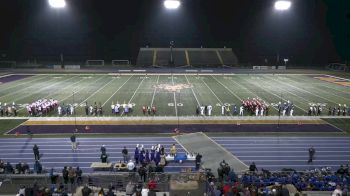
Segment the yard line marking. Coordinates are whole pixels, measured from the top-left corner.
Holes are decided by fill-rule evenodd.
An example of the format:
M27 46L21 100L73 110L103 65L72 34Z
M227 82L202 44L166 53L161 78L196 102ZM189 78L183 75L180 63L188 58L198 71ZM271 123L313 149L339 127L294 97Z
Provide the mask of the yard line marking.
M176 99L176 95L175 92L173 92L174 100L175 108L175 112L177 118L178 114ZM174 79L172 74L172 83L173 87L175 84L174 83Z
M15 91L4 95L0 97L1 98L11 95L15 94L23 90L23 88L20 89ZM29 81L25 83L22 84L25 84L31 82L38 81L36 80L43 79L44 78L42 78L39 78L33 81ZM53 80L54 80L54 78L52 78L48 81ZM18 85L17 85L15 86L20 86ZM46 78L48 77L43 77Z
M222 106L223 104L223 103L213 91L202 78L203 85L204 83L205 85L211 92L216 98L220 103Z
M66 86L58 91L57 91L46 96L47 97L49 97L57 93L58 92L60 92L68 87L74 86L74 85L79 83L83 80L85 80L85 78L81 79L78 81L72 84ZM20 111L24 109L26 108L22 108L17 111Z
M132 96L128 102L128 104L130 104L136 94L138 90L142 84L146 77L143 77L143 78L134 92ZM124 109L123 112L122 111L121 115L122 117L124 113Z
M338 103L336 103L331 100L327 98L325 98L316 94L317 93L311 93L305 90L290 84L280 81L278 81L272 78L272 80L277 81L279 83L283 83L281 84L287 85L293 88L299 90L297 91L301 91L312 95L320 98L324 100L326 100L330 102L330 103L334 103L334 104L338 105ZM287 78L288 80L292 81L294 80L291 80Z
M327 84L334 84L334 83L327 82L319 80L321 81L319 82L315 82L315 84L319 84L323 86L321 87L325 87L332 90L346 94L350 94L350 93L334 88L333 88ZM311 78L307 78L309 79L307 80L302 78L295 78L289 77L291 81L295 82L299 82L293 79L295 79L302 80L307 83L308 83L308 80L315 80L317 79ZM350 99L342 96L340 96L335 93L333 93L332 96L334 96L338 97L342 99L345 99L349 101ZM321 91L325 93L330 93L325 90L324 90L321 88L315 85L315 86L319 92L320 91ZM335 84L337 87L340 85L336 84Z
M246 87L242 85L237 82L235 82L232 78L229 80L242 88L243 87L245 89L249 92L253 94L258 98L262 100L266 103L268 103L268 102L264 100L266 99L263 99L255 93L251 91L251 90ZM279 110L274 106L271 107L277 111Z
M293 95L300 98L304 100L308 103L312 103L313 101L307 99L302 97L297 94L291 92L280 87L276 86L273 87L276 88L280 89L280 91L284 91L285 93ZM298 102L300 102L299 100Z
M137 92L142 84L146 77L144 77L139 84L137 88L134 92L132 96L128 102L128 104L130 104Z
M258 87L264 91L276 97L280 100L287 101L287 100L278 95L277 95L274 93L267 90L263 88L261 88L257 85L255 83L249 82L249 83L253 84L253 85ZM308 112L306 110L302 108L295 104L294 105L295 107L300 109L305 112ZM243 80L248 81L246 79Z
M5 89L1 87L1 91L0 91L1 93L6 90L8 90L12 88L14 88L18 86L33 82L34 82L41 79L48 77L49 76L44 77L40 77L34 76L33 75L34 79L33 78L29 77L28 79L33 79L28 81L22 82L24 83L19 83L19 84L12 86L14 85L10 85L11 83L12 82L8 83L4 83L7 84L9 84L8 88L5 88ZM37 77L36 80L35 77L36 77Z
M214 79L224 87L233 95L241 101L242 101L242 99L232 91L225 85L222 83L217 79L213 76L212 75L210 76Z
M118 92L119 92L119 91L131 78L135 75L131 75L117 90L103 103L102 107L105 106L106 103L111 99L112 99L113 96Z
M152 96L151 104L151 108L153 105L155 96L157 89L157 87L154 87L153 98ZM160 75L158 75L156 84L160 83L159 82Z
M193 89L194 88L192 85L191 89L194 96L196 100L198 105L196 106L200 106L201 105ZM186 74L185 77L189 85L191 85L191 84L188 79Z
M117 78L114 78L107 83L101 87L87 98L80 103L79 105L80 105L88 100L99 92L112 82Z
M75 91L73 90L75 94L76 94L81 91L87 87L89 86L87 85L81 88L77 91ZM60 102L65 101L67 99L73 96L73 94L70 94L70 95L61 100L58 101ZM104 78L102 77L98 77L96 78L98 79L93 82L94 83Z
M13 100L13 102L17 102L17 101L25 98L36 94L40 92L42 92L47 89L51 89L50 88L58 85L65 82L70 80L74 78L75 77L77 76L74 76L58 82L56 82L48 86L46 86L37 91L36 92L27 94L26 96L20 97L17 99Z

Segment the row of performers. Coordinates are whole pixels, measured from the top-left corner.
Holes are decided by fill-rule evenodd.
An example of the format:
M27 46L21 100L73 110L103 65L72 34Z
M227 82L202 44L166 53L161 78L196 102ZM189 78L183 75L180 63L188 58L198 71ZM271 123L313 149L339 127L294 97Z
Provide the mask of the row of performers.
M58 106L59 104L58 100L50 99L40 99L26 106L27 111L30 116L39 116L46 115L50 112L55 110Z
M17 108L14 102L13 103L12 105L9 104L8 106L7 103L3 103L5 104L3 106L1 102L0 103L0 115L1 117L6 116L6 117L13 116L17 116Z

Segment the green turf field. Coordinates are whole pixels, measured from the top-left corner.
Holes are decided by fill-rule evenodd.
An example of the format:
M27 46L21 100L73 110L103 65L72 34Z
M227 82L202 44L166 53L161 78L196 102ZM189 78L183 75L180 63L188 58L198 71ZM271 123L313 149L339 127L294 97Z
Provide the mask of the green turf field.
M95 103L102 104L105 116L111 115L111 103L132 103L134 107L133 116L143 116L141 109L142 105L149 106L154 104L157 108L157 116L193 116L197 105L206 105L211 104L213 108L213 115L217 116L221 115L221 104L233 104L240 105L241 101L248 98L258 97L270 104L270 115L277 115L278 113L274 106L279 102L285 102L289 100L295 104L295 115L306 115L310 103L319 103L324 105L323 114L328 115L328 107L340 104L350 105L350 82L345 80L341 83L329 82L317 79L310 75L274 75L270 74L230 75L141 75L123 75L119 76L105 75L85 75L38 75L0 85L0 103L10 103L15 102L19 107L19 116L27 116L25 105L42 98L51 98L59 100L61 104L70 104L75 103L77 116L85 116L84 107L85 101L90 105ZM49 116L57 116L56 112L52 112Z

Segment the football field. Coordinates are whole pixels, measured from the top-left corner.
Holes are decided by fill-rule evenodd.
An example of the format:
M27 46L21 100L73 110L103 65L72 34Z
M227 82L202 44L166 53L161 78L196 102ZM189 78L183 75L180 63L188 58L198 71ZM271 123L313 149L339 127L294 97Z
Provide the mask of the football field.
M18 108L18 116L28 116L25 106L40 99L49 98L58 100L61 106L72 104L76 105L76 116L85 116L85 104L103 106L103 116L112 116L111 109L111 104L133 104L133 111L127 116L144 116L141 106L156 106L157 110L156 116L196 116L196 107L200 105L213 105L212 116L221 116L221 105L227 105L231 107L236 104L238 109L243 100L258 98L269 104L269 115L278 115L277 104L289 101L295 105L294 115L305 116L311 104L320 104L323 109L323 115L328 115L328 108L346 104L350 106L350 80L327 75L308 75L286 74L279 75L267 74L237 74L227 75L219 74L215 75L175 74L61 74L34 74L32 75L16 75L2 76L0 82L0 101L2 105L15 103ZM57 111L52 111L48 116L57 116ZM122 112L117 116L125 116L126 114Z

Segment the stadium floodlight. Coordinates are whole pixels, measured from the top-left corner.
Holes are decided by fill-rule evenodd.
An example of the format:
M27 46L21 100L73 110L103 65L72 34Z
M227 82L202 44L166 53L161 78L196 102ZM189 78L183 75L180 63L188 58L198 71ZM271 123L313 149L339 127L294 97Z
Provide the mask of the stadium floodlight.
M178 9L180 7L181 3L179 0L165 0L164 3L165 8L170 9Z
M276 1L275 4L275 9L279 11L282 11L289 10L292 4L291 1L283 0L279 0L281 1Z
M58 9L63 8L67 5L66 4L65 0L48 0L49 4L52 8L56 8Z

